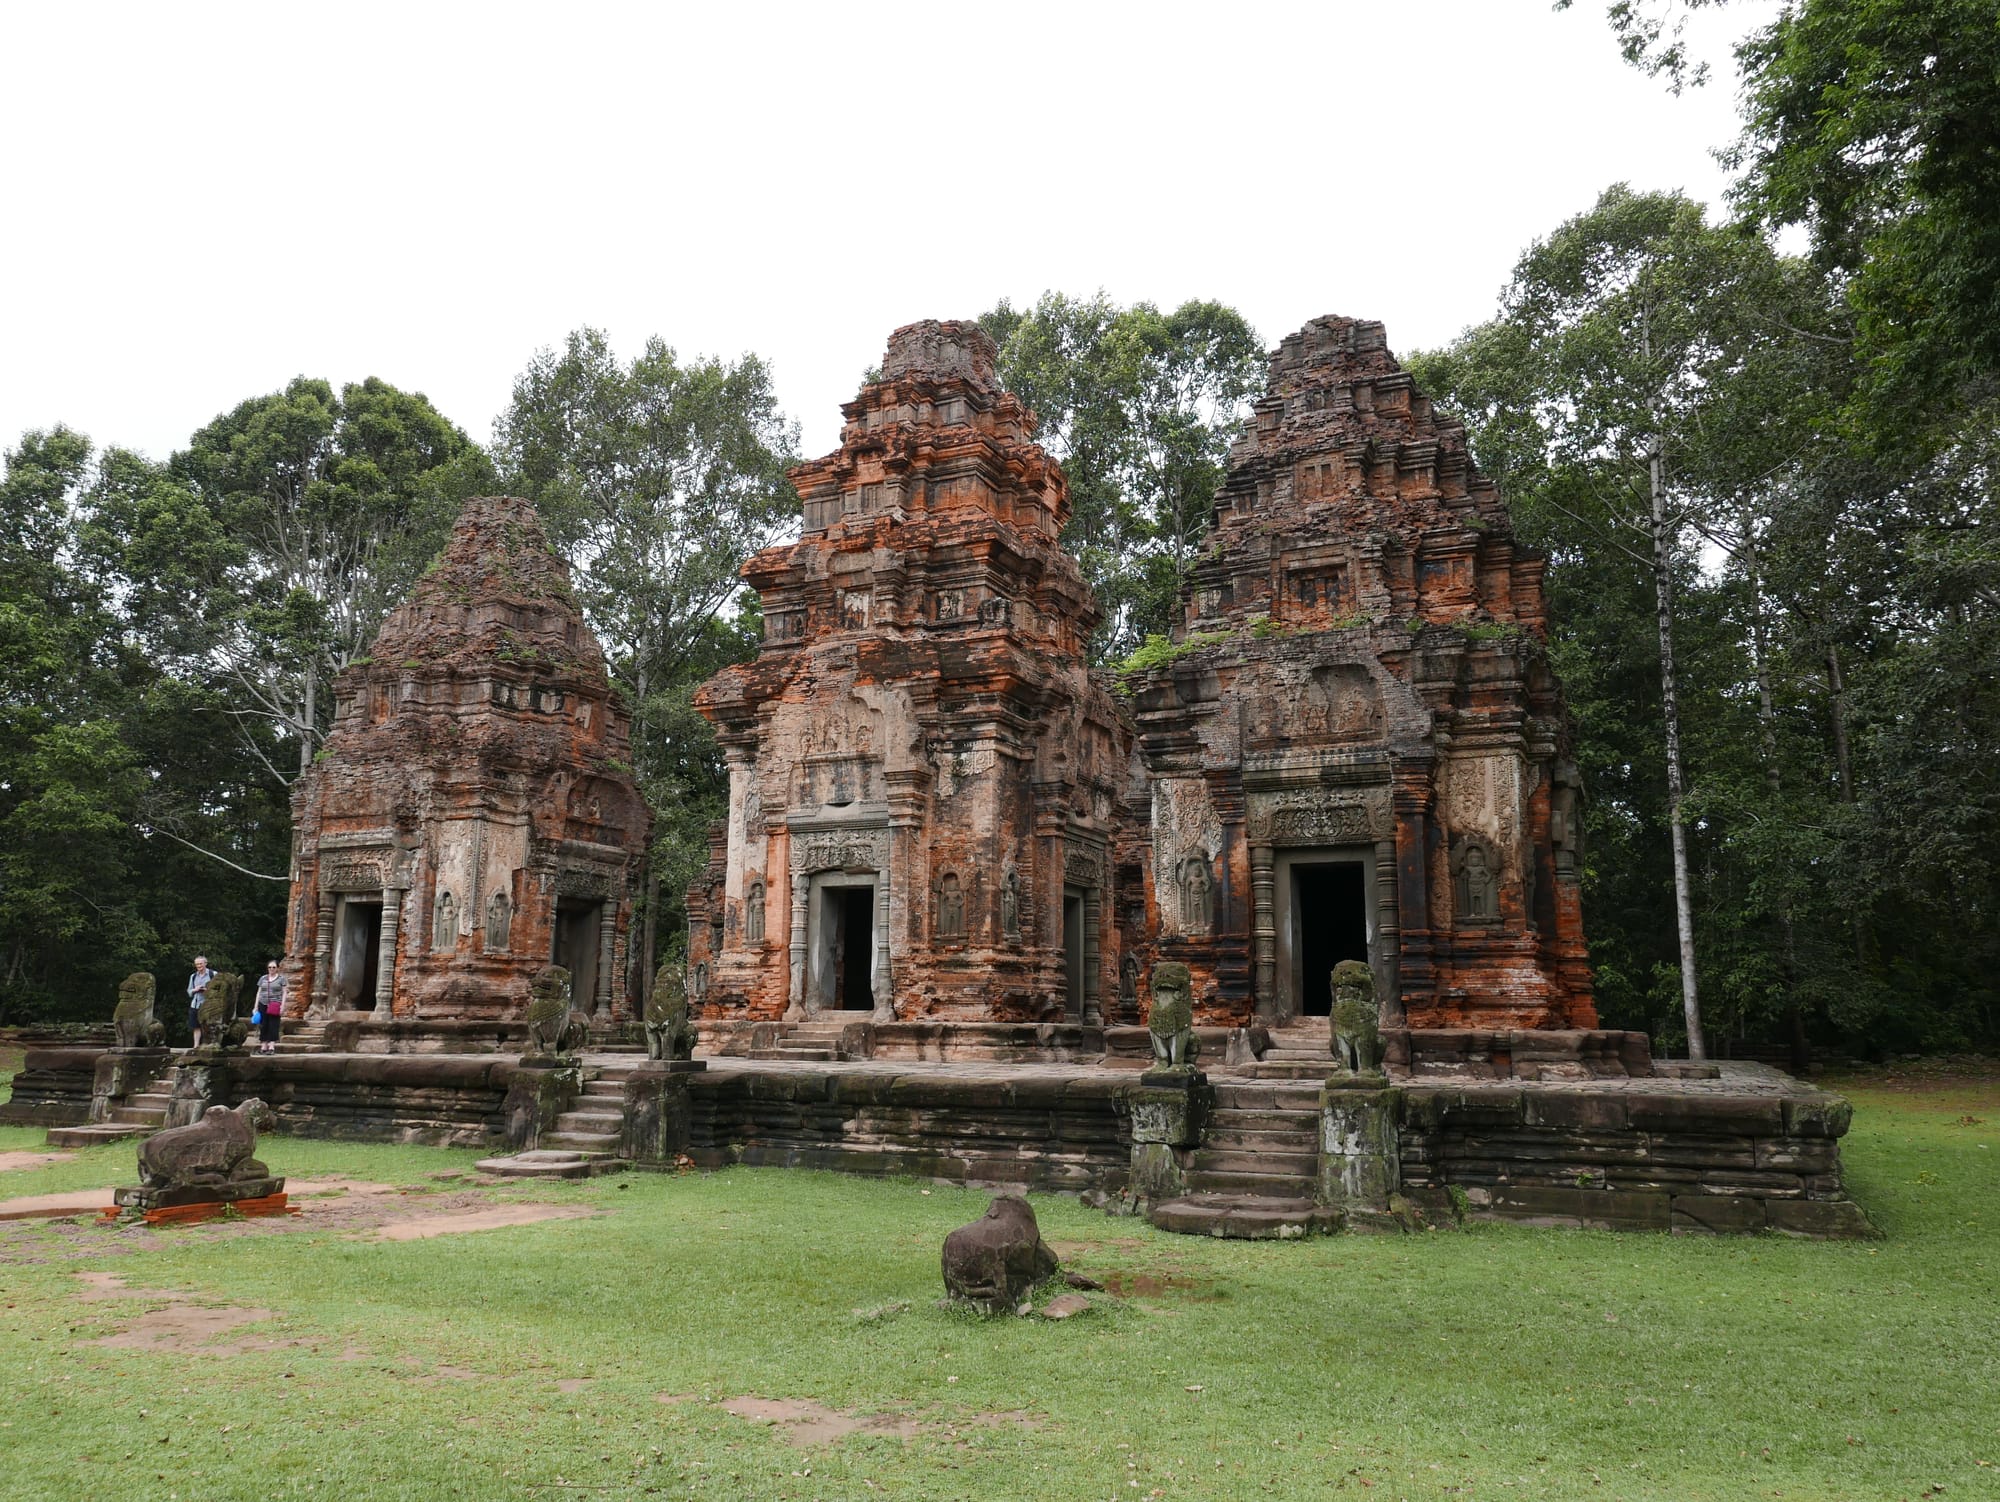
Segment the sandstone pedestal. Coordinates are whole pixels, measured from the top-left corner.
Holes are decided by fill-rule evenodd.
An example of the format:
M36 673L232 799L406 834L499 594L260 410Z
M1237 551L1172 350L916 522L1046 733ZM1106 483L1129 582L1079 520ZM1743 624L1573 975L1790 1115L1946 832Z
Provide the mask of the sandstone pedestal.
M671 1166L688 1151L692 1115L691 1078L708 1067L702 1060L651 1060L633 1069L624 1082L621 1157L637 1165Z
M1131 1194L1144 1201L1165 1201L1184 1193L1186 1186L1185 1153L1199 1146L1214 1095L1204 1074L1196 1069L1184 1067L1150 1069L1141 1076L1140 1085L1129 1097L1132 1117L1132 1157Z
M164 1047L112 1048L99 1055L94 1070L89 1121L97 1124L110 1123L118 1103L162 1072L172 1060L171 1051Z
M553 1130L558 1117L571 1105L581 1089L581 1064L540 1056L526 1057L507 1074L503 1112L508 1146L516 1151L536 1149L543 1133Z
M1340 1215L1348 1229L1395 1228L1400 1224L1390 1211L1390 1199L1400 1190L1400 1141L1401 1095L1383 1076L1356 1074L1331 1078L1321 1095L1321 1135L1317 1201Z

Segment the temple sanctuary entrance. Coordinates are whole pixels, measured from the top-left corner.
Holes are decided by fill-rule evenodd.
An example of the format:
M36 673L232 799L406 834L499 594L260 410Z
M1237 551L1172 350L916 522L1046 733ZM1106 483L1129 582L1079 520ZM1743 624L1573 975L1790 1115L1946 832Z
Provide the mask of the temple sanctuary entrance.
M334 1010L370 1010L375 1007L379 973L380 943L383 908L379 897L340 896L336 910L329 1001Z
M1372 854L1302 851L1281 858L1278 885L1281 905L1279 970L1280 985L1288 985L1291 1015L1324 1016L1330 1013L1332 969L1343 959L1370 963L1374 927Z
M1082 1020L1085 992L1085 896L1081 889L1065 886L1063 901L1063 950L1065 969L1065 1013L1070 1020Z
M865 1011L873 1008L873 972L876 944L874 925L876 888L872 876L835 874L816 878L810 940L812 960L808 991L820 1009Z
M557 905L551 961L570 972L572 1005L586 1013L594 1011L596 1003L601 914L604 904L597 900L577 898L559 898Z

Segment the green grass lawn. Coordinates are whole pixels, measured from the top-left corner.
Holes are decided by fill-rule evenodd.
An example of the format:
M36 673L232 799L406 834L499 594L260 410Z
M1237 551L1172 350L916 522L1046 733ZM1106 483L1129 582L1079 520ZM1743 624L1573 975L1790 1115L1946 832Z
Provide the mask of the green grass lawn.
M937 1308L939 1242L986 1204L977 1191L764 1169L467 1191L431 1176L470 1166L474 1153L268 1138L264 1155L280 1173L403 1184L397 1206L549 1200L603 1214L429 1240L379 1243L320 1209L296 1219L153 1231L19 1222L0 1230L0 1497L197 1499L514 1497L999 1498L1517 1497L1850 1499L2000 1496L2000 1076L1838 1080L1859 1106L1847 1156L1850 1183L1888 1238L1849 1245L1479 1227L1466 1232L1245 1244L1169 1236L1047 1196L1034 1200L1046 1234L1077 1268L1134 1289L1067 1321L973 1319ZM91 1346L174 1298L86 1298L81 1272L115 1273L133 1288L272 1313L186 1350ZM860 1433L806 1448L719 1405L744 1394L916 1420L914 1436ZM59 1165L0 1173L0 1196L109 1184L129 1176L131 1147L93 1148ZM40 1132L5 1129L0 1150L38 1147Z

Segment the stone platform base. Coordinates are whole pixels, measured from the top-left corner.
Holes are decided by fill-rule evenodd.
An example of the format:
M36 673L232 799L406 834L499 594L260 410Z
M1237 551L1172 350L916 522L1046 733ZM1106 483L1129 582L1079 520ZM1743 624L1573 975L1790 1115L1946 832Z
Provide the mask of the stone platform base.
M1339 1230L1340 1214L1310 1200L1290 1200L1249 1196L1218 1196L1196 1195L1154 1204L1148 1208L1146 1219L1156 1228L1172 1232L1230 1239L1287 1240Z
M150 1135L157 1127L133 1123L92 1123L83 1125L51 1127L47 1134L48 1146L60 1148L81 1148L105 1143L138 1138Z
M211 1218L229 1209L245 1215L268 1215L290 1213L282 1177L269 1176L218 1184L185 1185L160 1188L129 1186L113 1190L113 1207L104 1211L104 1218L145 1219L148 1223L185 1222Z
M625 1171L628 1166L624 1161L599 1154L565 1150L535 1150L514 1155L481 1160L476 1165L477 1171L499 1177L550 1179L580 1179Z

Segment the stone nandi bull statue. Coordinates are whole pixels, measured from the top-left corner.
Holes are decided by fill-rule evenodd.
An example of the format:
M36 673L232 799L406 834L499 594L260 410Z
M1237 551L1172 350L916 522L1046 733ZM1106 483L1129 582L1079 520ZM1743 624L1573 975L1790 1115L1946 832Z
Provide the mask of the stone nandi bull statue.
M1191 973L1185 964L1168 961L1154 965L1151 978L1152 1002L1148 1017L1155 1069L1192 1069L1198 1055L1199 1043L1193 1030Z
M269 1179L268 1167L254 1157L258 1130L272 1125L276 1118L264 1101L252 1098L236 1109L212 1105L196 1123L160 1131L141 1143L137 1154L141 1185L154 1190L228 1185Z
M132 972L120 984L113 1018L117 1047L124 1049L158 1048L165 1042L165 1026L154 1015L156 988L154 976L146 972Z
M533 1056L568 1055L581 1047L587 1034L585 1023L571 1009L571 974L566 968L551 964L537 972L530 984L530 1000L526 1016L529 1054Z
M698 1037L690 1019L689 1005L681 967L671 960L659 966L645 1013L645 1036L649 1058L661 1061L685 1061L690 1059Z

